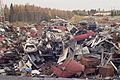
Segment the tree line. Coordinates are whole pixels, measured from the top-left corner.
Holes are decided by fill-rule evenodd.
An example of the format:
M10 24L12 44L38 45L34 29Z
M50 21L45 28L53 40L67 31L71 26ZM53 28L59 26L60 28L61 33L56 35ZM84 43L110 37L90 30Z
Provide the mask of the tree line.
M111 10L111 16L120 16L120 10Z
M5 5L4 10L5 20L7 21L14 22L18 21L29 22L39 22L44 20L47 21L51 19L56 17L57 16L58 16L65 19L71 19L74 15L71 11L67 11L55 9L47 8L43 8L36 6L27 4L25 5L15 5L11 4L9 8L7 5Z
M70 18L74 18L72 17L76 15L79 16L86 16L93 15L98 12L102 12L101 11L100 9L96 10L97 9L86 10L88 11L84 10L78 10L68 11L55 9L47 8L43 8L38 6L26 4L27 5L15 5L11 4L9 8L7 5L5 5L4 10L5 19L6 21L15 22L21 21L22 22L40 22L44 20L47 21L51 19L56 17L57 16L58 16L67 20L72 19ZM113 16L120 15L120 10L112 10L111 12L111 16ZM103 10L102 10L103 12L105 11Z

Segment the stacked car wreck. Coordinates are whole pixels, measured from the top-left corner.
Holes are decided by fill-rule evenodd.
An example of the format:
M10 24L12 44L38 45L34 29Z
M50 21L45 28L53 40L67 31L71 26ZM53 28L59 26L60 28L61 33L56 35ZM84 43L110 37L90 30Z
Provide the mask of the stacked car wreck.
M28 25L23 27L11 28L12 25L4 23L4 24L5 25L1 24L0 33L1 31L0 40L0 47L1 52L0 57L0 73L1 75L22 76L32 77L55 78L60 78L58 77L67 78L77 78L82 79L86 78L95 79L107 78L111 79L115 78L119 78L120 68L119 55L120 57L119 51L120 53L120 37L119 28L112 27L107 25L99 27L99 26L100 25L93 21L82 21L76 25L74 25L67 21L63 19L59 18L55 19L53 19L49 22L45 22L45 21L41 22L42 25L36 24L38 25ZM9 36L11 33L11 37Z

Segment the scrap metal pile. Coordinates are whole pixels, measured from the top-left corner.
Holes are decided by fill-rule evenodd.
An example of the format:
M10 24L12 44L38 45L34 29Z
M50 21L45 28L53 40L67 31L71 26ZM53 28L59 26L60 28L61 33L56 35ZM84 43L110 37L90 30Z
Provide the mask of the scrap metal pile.
M45 26L41 27L40 25L30 25L22 27L12 28L12 26L8 22L3 24L1 22L0 27L0 59L0 75L19 76L35 77L52 78L50 77L59 78L59 77L66 78L78 78L82 79L83 78L96 79L107 78L111 79L115 78L119 78L120 72L120 29L119 27L115 28L115 27L102 26L96 27L99 25L94 22L86 21L88 22L82 21L76 25L72 25L71 23L66 21L66 20L58 18L59 19L53 19L49 22L41 22Z

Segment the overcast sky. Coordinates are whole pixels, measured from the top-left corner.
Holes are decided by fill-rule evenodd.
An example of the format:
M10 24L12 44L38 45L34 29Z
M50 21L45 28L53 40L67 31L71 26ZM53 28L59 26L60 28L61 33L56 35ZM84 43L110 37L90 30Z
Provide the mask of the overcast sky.
M68 10L79 9L83 10L84 9L98 9L99 8L107 10L116 9L120 9L120 0L2 0L3 3L6 4L10 5L11 3L16 4L26 4L27 3L32 4L43 7L55 8L60 9Z

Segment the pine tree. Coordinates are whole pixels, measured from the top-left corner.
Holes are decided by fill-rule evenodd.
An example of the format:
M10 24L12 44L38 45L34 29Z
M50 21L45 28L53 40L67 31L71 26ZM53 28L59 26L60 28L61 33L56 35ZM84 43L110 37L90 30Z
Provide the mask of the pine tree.
M11 4L10 7L10 12L9 17L9 21L12 22L14 21L14 11L13 4Z

